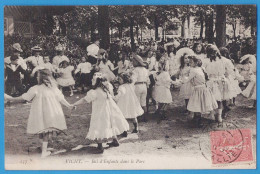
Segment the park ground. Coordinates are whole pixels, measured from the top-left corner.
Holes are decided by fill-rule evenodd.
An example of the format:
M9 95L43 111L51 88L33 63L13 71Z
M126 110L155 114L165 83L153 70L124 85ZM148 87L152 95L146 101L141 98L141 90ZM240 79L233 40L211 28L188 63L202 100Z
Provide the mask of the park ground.
M184 101L178 99L178 91L172 91L173 101L168 108L167 113L168 119L157 125L157 116L153 114L155 108L151 105L147 123L139 123L140 132L137 134L131 134L131 130L130 131L127 138L119 137L120 146L112 148L106 146L104 154L95 154L95 150L96 144L85 139L89 126L91 114L91 104L85 104L78 107L76 111L70 112L68 109L64 108L68 129L65 131L66 135L61 135L55 138L50 144L55 149L50 157L43 159L40 158L40 152L41 142L37 135L30 135L26 134L26 129L30 108L30 104L18 104L5 107L5 160L6 168L11 169L69 169L73 170L84 169L186 169L191 168L195 169L216 167L211 164L210 140L209 135L210 131L232 129L251 129L253 154L255 159L256 145L256 110L248 107L254 103L240 95L236 98L236 104L228 114L228 116L220 127L206 119L203 119L204 128L198 128L187 123L188 116L183 114L184 108ZM252 163L241 164L237 165L235 164L224 165L225 168L254 168L256 164ZM71 104L83 97L86 94L77 93L70 98L68 93L65 93L66 98ZM133 129L132 123L130 123L130 129Z

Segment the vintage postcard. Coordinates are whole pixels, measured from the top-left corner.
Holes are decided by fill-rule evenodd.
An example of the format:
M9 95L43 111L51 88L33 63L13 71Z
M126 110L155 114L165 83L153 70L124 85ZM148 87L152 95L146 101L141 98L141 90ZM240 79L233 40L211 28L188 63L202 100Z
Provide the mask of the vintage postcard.
M151 169L155 170L168 169L256 169L256 126L256 89L257 12L257 6L253 4L235 5L173 5L101 5L35 6L4 5L4 65L4 124L5 170L140 170Z

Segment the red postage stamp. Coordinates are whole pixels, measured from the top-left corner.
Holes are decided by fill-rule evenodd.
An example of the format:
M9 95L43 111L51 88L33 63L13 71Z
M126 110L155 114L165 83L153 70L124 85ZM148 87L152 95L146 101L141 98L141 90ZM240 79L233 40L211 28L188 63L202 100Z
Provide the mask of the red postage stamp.
M252 145L251 136L251 130L249 129L233 129L235 130L215 131L210 132L211 145L212 159L212 163L215 164L226 164L236 162L249 162L253 161Z

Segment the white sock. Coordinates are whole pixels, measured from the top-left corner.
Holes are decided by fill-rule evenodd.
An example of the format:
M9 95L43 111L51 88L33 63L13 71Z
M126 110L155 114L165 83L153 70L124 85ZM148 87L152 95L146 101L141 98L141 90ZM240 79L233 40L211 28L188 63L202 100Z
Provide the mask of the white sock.
M48 142L43 142L42 145L42 152L46 152L47 150L47 148Z

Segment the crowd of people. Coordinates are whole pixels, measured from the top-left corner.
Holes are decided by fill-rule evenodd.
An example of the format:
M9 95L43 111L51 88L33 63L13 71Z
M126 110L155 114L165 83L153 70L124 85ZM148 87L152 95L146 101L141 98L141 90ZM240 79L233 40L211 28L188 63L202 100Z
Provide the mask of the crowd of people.
M101 144L111 138L112 142L107 144L112 147L119 146L117 135L127 136L129 128L128 120L132 122L134 127L131 133L139 133L138 122L146 122L149 110L149 105L155 105L158 125L167 118L167 106L175 100L171 95L171 90L179 90L179 97L184 101L186 110L182 113L192 116L189 122L201 128L201 118L205 117L221 125L232 105L235 105L235 99L240 94L254 101L253 107L256 107L256 53L252 45L252 38L247 38L245 46L231 53L234 43L230 43L225 47L219 48L213 44L209 44L198 39L188 40L173 39L166 42L156 42L152 40L144 42L137 42L133 51L128 40L116 40L107 51L99 47L100 41L97 37L83 52L81 47L76 62L66 52L71 45L65 44L61 40L50 45L33 45L31 49L32 55L24 59L20 55L24 51L19 43L14 43L10 52L10 56L5 58L5 100L9 102L28 102L32 101L27 130L28 134L39 134L43 139L42 156L45 157L51 154L47 147L49 139L55 134L66 129L66 121L61 107L61 103L71 109L75 109L79 105L85 103L92 103L92 113L89 131L86 138L96 141L100 154L105 150ZM75 91L86 92L86 96L73 104L68 103L64 96L64 88L68 88L72 97ZM48 48L55 50L55 54L48 55ZM73 45L73 51L78 52L77 46Z

